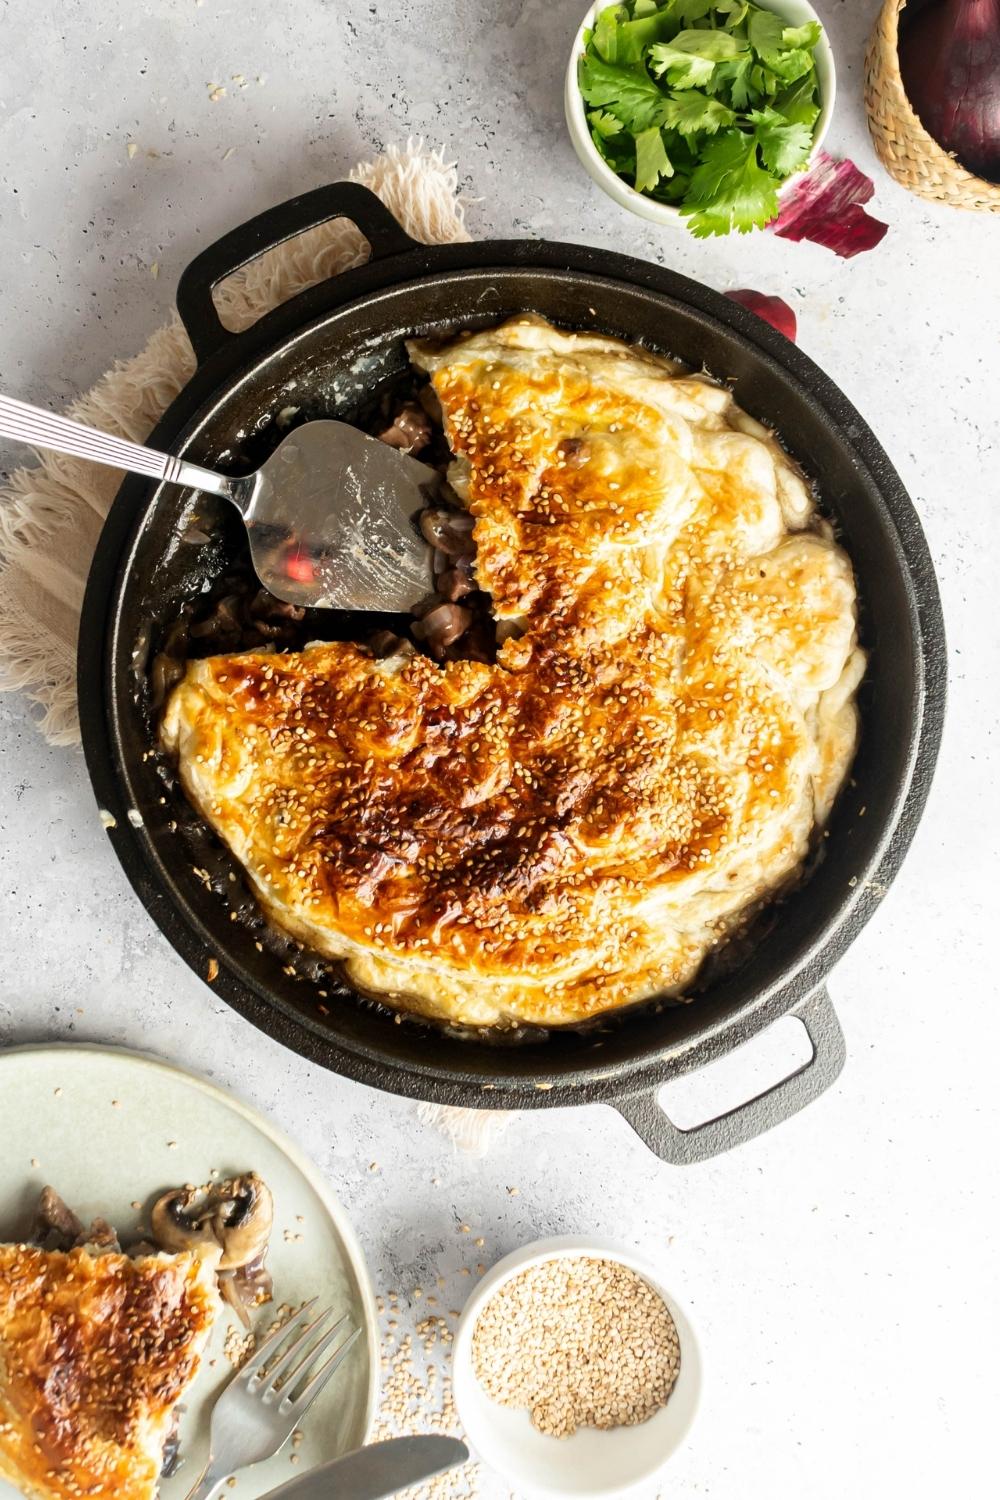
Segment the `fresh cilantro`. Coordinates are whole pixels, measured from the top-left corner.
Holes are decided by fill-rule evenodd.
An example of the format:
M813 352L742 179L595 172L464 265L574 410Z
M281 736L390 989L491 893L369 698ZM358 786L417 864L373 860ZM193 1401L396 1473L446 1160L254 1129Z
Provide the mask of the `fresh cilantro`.
M755 127L755 136L764 165L779 178L784 178L801 169L808 158L812 142L812 131L802 124L787 122L783 116L773 109L755 110L749 116Z
M586 37L578 78L594 145L611 168L639 191L680 208L693 234L702 236L746 231L767 222L777 214L777 193L783 181L807 165L821 104L813 54L823 32L816 21L795 27L752 0L622 0L604 6Z
M620 133L624 128L622 122L609 112L600 110L591 110L587 117L594 134L607 138Z
M756 138L736 130L729 130L710 140L702 151L700 163L692 175L688 193L682 212L690 216L697 216L697 229L706 234L726 233L733 229L744 233L767 222L777 214L777 180L761 166L758 160Z
M773 108L790 122L812 127L819 116L820 109L816 99L816 83L812 76L808 75L785 88L774 100Z
M699 133L714 134L722 127L732 125L736 119L736 113L716 99L708 98L696 90L674 92L669 101L669 110L665 123L685 136L693 136Z
M755 7L750 14L747 29L748 39L751 46L761 59L767 63L778 57L784 49L783 36L785 24L776 14Z
M617 4L608 6L599 13L592 34L594 48L601 58L608 62L615 62L619 60L617 56L617 34L620 24L628 20L628 11L625 5Z
M651 69L661 76L665 74L670 84L679 87L697 87L706 83L711 77L717 63L730 60L740 55L746 45L726 30L683 30L670 42L655 43L649 50Z
M755 139L737 130L730 130L708 143L701 155L701 161L693 173L690 196L697 207L710 206L716 199L731 198L734 180L745 172L750 162L755 159Z
M594 33L594 48L607 63L641 64L645 48L667 34L671 24L670 12L655 10L652 14L630 19L627 8L622 4L609 6L599 14Z
M666 7L682 27L707 18L710 25L714 25L713 12L726 18L724 25L731 30L743 20L749 8L748 0L673 0Z
M758 101L774 98L781 86L781 81L771 69L758 62L754 62L751 66L749 72L749 86Z
M733 230L733 225L731 212L728 207L708 208L692 208L688 199L679 209L684 216L689 230L695 237L702 238L727 235Z
M798 27L785 27L782 34L782 40L786 47L796 49L813 49L822 37L822 28L818 21L810 21Z
M707 17L714 8L714 0L674 0L667 8L672 17L678 24L678 29Z
M672 86L694 88L707 84L711 78L716 64L710 59L676 51L667 44L661 44L650 51L650 67L661 77L666 75L666 79Z
M807 75L814 70L814 60L812 54L807 48L790 49L782 53L778 62L772 65L775 72L783 79L790 82Z
M634 181L636 169L636 155L634 138L625 131L615 136L609 137L596 134L592 137L601 156L615 172L629 180Z
M748 39L753 49L772 72L787 81L793 81L809 72L814 66L811 49L815 42L789 42L786 37L812 36L809 26L791 29L778 17L771 12L754 8L750 14L748 25Z
M653 127L640 133L635 138L636 154L636 178L635 185L638 191L647 191L658 183L661 177L668 177L672 175L673 169L665 148L662 133L659 127Z
M719 64L708 86L708 92L717 97L728 97L730 105L734 110L743 111L759 101L760 97L753 87L750 76L753 63L753 54L749 51L735 59Z
M580 64L580 86L584 99L594 107L607 107L634 135L664 121L668 102L667 98L645 71L608 64L593 55L585 55Z

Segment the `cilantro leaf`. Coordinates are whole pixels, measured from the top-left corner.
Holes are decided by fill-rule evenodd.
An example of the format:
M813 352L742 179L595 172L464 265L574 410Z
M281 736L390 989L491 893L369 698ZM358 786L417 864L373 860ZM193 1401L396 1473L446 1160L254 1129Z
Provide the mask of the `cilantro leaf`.
M640 64L647 46L667 35L673 27L669 11L654 10L653 14L631 19L625 5L613 4L600 11L594 31L594 48L606 62L616 64Z
M749 50L738 58L718 64L711 80L706 86L709 92L717 96L728 94L732 108L739 111L747 109L750 105L760 102L760 95L753 85L751 79L751 70L753 63L753 54Z
M689 24L712 16L712 12L727 15L726 28L731 30L743 20L749 7L748 0L666 0L676 19L682 24Z
M623 130L619 134L609 137L594 132L592 139L599 153L612 170L630 182L634 180L636 165L635 143L632 136Z
M725 233L734 228L743 233L754 227L761 227L777 215L777 179L764 170L758 161L756 137L735 129L725 131L708 141L702 150L700 163L693 173L687 197L681 211L687 215L698 214L698 232L705 234Z
M750 70L749 76L751 88L755 91L758 99L765 98L769 99L774 97L780 89L781 82L776 74L770 68L758 63L754 63Z
M704 238L717 235L721 236L729 234L733 228L731 210L727 207L711 208L713 207L692 208L682 205L681 212L685 217L688 229L695 237Z
M664 45L675 51L705 58L714 61L724 60L736 56L746 49L746 44L729 31L719 30L694 29L679 32L670 43Z
M718 63L738 57L745 49L745 44L726 30L683 30L671 41L654 44L649 50L650 67L661 77L665 74L669 83L676 87L700 87L709 81Z
M686 189L687 180L697 165L700 158L700 144L672 129L664 128L664 142L676 176L684 176Z
M812 127L820 114L820 108L817 99L817 86L815 77L810 74L785 88L774 100L772 107L791 123L797 123Z
M675 51L667 44L660 44L650 49L650 67L662 77L665 73L671 85L682 87L699 87L708 83L711 78L715 65L712 60Z
M750 13L747 29L749 42L754 51L765 61L769 61L780 54L784 47L783 38L785 23L773 12L755 8Z
M812 49L817 45L822 35L822 27L818 21L810 21L798 27L785 27L782 33L782 39L785 45L790 48L803 48Z
M595 107L606 108L634 134L663 123L669 102L658 86L644 71L605 63L600 58L588 53L581 60L579 75L581 91L586 102Z
M598 14L592 35L594 48L603 60L614 63L619 60L616 54L616 37L619 21L628 19L628 12L624 4L613 4L606 7Z
M661 177L669 177L674 171L666 151L661 131L658 127L653 127L635 135L636 157L636 173L635 186L638 191L647 191L658 183Z
M811 71L814 66L812 55L806 46L789 46L785 35L809 28L788 28L780 17L771 12L754 8L751 12L748 23L748 38L751 46L761 60L773 74L787 81L793 81Z
M704 18L715 8L715 0L669 0L669 7L674 17L682 26Z
M708 143L702 154L702 159L692 176L691 199L699 207L710 205L715 198L730 195L732 179L742 173L748 161L756 153L753 137L736 130L729 130Z
M760 149L762 159L768 170L780 178L788 177L806 164L812 145L812 130L801 123L789 123L773 109L751 111L750 118L755 127L755 137Z
M736 119L735 113L718 100L709 98L694 89L673 93L669 101L669 109L665 124L686 137L702 132L714 135L720 128L734 124Z
M620 120L607 111L597 110L588 111L587 117L593 132L607 138L620 133L624 128Z
M814 62L812 53L804 48L786 50L770 65L775 73L781 78L787 81L793 81L814 71Z

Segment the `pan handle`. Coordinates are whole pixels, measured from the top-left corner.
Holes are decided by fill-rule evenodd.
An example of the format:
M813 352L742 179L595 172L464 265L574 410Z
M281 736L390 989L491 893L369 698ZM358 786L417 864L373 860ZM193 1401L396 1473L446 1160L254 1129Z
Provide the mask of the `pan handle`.
M357 183L339 182L307 192L267 210L228 233L200 253L183 272L177 288L177 308L200 365L236 336L222 326L212 294L216 285L263 254L294 237L329 220L346 217L357 225L371 245L371 260L378 260L417 248L417 242L412 239L374 193Z
M814 1053L803 1067L751 1100L718 1117L692 1129L680 1129L668 1117L659 1102L656 1089L619 1101L614 1105L653 1153L669 1164L684 1165L706 1160L752 1139L798 1112L832 1085L843 1067L846 1053L842 1030L826 989L821 985L788 1013L797 1016L805 1026Z

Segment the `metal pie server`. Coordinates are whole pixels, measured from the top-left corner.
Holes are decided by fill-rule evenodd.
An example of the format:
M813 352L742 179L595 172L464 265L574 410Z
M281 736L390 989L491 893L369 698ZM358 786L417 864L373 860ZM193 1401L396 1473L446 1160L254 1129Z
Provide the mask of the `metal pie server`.
M440 482L437 471L348 424L333 420L310 421L289 433L257 472L233 478L108 434L17 400L0 395L0 435L208 493L232 502L246 524L253 566L264 587L279 599L304 607L406 612L434 589L432 554L414 519Z
M379 1500L466 1462L470 1455L464 1443L450 1437L429 1435L397 1438L369 1445L314 1469L267 1493L262 1500Z

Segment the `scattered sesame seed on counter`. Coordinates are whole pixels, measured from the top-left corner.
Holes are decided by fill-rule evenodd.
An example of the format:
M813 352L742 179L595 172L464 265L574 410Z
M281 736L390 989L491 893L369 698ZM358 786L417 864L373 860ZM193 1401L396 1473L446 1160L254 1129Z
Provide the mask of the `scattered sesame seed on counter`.
M370 1441L378 1442L395 1437L430 1433L464 1438L453 1399L451 1376L451 1349L458 1312L450 1311L446 1316L434 1314L400 1324L400 1318L383 1314L381 1332L381 1403ZM473 1500L479 1493L479 1466L472 1460L406 1492L411 1500ZM389 1313L401 1311L395 1293L389 1293Z

